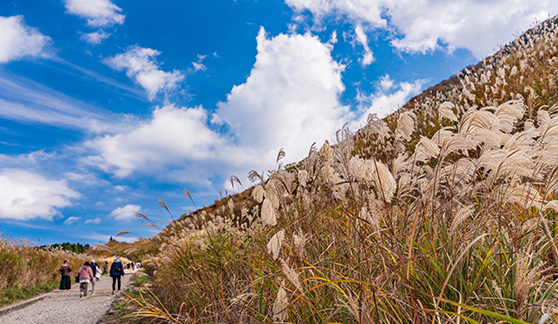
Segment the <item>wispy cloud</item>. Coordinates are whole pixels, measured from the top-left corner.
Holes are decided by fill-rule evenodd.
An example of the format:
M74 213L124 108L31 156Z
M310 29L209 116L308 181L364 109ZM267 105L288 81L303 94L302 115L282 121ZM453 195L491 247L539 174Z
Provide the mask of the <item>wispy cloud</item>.
M82 235L76 236L74 237L79 238L96 241L102 244L107 243L110 239L111 238L121 242L132 243L138 240L139 239L138 237L124 236L115 237L115 233L111 235L107 234L102 234L95 232L91 232L86 235Z
M201 71L206 71L207 69L207 68L203 63L203 61L206 57L206 55L199 55L198 53L198 61L194 62L192 62L192 64L194 68L194 72Z
M73 217L69 217L62 223L65 225L70 225L80 220L80 217L76 217L72 216Z
M72 98L52 89L31 80L4 72L0 72L0 113L0 117L12 120L31 123L37 123L72 129L79 129L94 132L101 132L110 130L114 124L111 114L104 112L100 109L91 106L79 100Z
M97 217L93 219L88 219L83 223L88 224L100 224L102 222L101 218Z
M26 25L22 16L13 16L11 17L0 17L0 64L9 62L14 60L18 60L27 57L36 57L47 56L46 49L51 41L49 37L42 34L37 28L33 28Z
M363 26L358 25L355 29L356 39L358 43L362 45L364 49L364 53L363 57L359 59L359 61L363 67L365 67L369 65L373 62L374 59L373 54L368 44L368 39L362 27Z
M55 69L60 72L73 77L81 81L88 81L92 83L99 83L110 86L109 91L111 88L113 92L116 92L120 95L126 96L140 101L147 102L144 92L140 90L123 84L107 76L80 66L58 57L52 59L52 62L61 64L61 67L54 64L49 64L49 67Z

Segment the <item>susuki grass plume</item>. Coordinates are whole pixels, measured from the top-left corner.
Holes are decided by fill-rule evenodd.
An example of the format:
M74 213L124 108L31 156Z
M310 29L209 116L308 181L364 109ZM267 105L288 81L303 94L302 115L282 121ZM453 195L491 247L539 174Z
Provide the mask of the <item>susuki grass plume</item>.
M161 241L160 252L149 261L147 269L152 281L152 293L135 313L140 318L146 308L163 305L167 311L160 321L190 323L211 322L234 323L440 323L542 323L557 319L558 250L556 246L558 197L558 90L556 83L558 72L558 21L554 17L536 27L495 54L413 100L399 111L382 120L370 115L367 125L353 134L345 128L338 132L336 144L325 143L320 149L312 146L307 157L299 162L262 174L252 171L249 178L258 184L244 193L224 199L205 209L184 215L169 226L156 238Z

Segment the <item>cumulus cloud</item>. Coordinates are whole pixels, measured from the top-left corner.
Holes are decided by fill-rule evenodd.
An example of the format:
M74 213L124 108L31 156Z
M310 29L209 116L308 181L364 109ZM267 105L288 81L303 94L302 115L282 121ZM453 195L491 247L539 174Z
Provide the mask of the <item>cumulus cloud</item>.
M270 39L262 28L257 37L257 51L256 62L247 80L230 91L225 102L220 102L212 118L208 121L208 111L201 107L189 108L170 105L156 108L151 118L139 124L132 130L96 138L85 144L97 154L83 159L86 163L97 166L120 177L125 177L137 172L160 175L160 170L165 170L165 177L173 180L201 184L209 184L210 180L233 174L244 175L251 169L272 168L279 150L284 147L289 161L299 160L305 156L313 142L322 143L327 139L331 140L344 122L354 117L348 108L340 103L339 97L345 88L340 77L345 67L331 58L331 43L322 44L317 37L311 35L281 34Z
M45 50L50 42L50 38L42 34L37 28L33 28L26 25L22 16L13 16L11 17L0 17L0 63L6 63L14 60L18 60L27 57L40 57L46 55Z
M207 112L202 108L183 108L170 105L154 109L151 120L139 124L136 129L113 136L107 136L90 141L86 144L100 154L96 157L90 158L89 163L99 165L107 171L111 170L119 177L127 176L136 170L147 171L181 163L187 160L206 160L214 156L214 147L223 145L223 140L207 127Z
M136 217L136 213L140 212L141 208L141 206L129 204L128 205L121 207L119 207L113 210L110 215L111 216L116 220L128 220L132 219Z
M35 218L40 218L51 220L53 216L59 213L59 209L71 205L71 199L80 197L79 193L69 188L64 180L49 180L36 173L20 169L2 169L0 172L0 198L0 219L8 219L27 220Z
M121 71L125 70L128 77L142 86L147 92L149 100L152 100L159 91L166 90L170 90L177 87L178 83L184 79L184 74L176 69L169 73L159 69L159 64L155 58L162 53L153 49L134 46L127 51L105 60L105 63L115 70Z
M108 33L107 33L102 30L97 31L89 33L82 34L81 39L92 45L98 45L100 44L112 34Z
M360 103L361 117L351 123L350 127L353 129L357 129L365 125L369 114L375 114L380 118L385 117L401 107L412 97L420 93L425 80L417 80L411 83L409 82L404 82L397 84L387 75L382 77L378 83L376 92L370 95L359 94L358 99Z
M344 89L341 76L344 67L332 59L330 43L323 44L317 37L309 35L280 35L269 39L262 28L257 36L258 52L255 64L247 80L242 84L234 87L224 102L220 102L210 121L208 111L201 107L190 108L167 105L154 109L151 118L137 124L135 128L115 135L107 135L90 140L85 145L96 153L82 160L88 164L97 166L120 177L124 177L139 173L161 176L161 170L165 170L163 176L171 180L207 185L214 179L237 174L242 177L251 169L272 168L279 149L284 148L290 161L298 160L306 155L311 144L333 138L335 133L352 115L348 108L340 104L339 97Z
M76 217L72 216L73 217L69 217L62 223L65 225L70 225L80 220L80 217Z
M514 38L515 33L526 30L531 24L545 19L558 13L558 2L554 1L494 0L496 1L456 0L442 1L384 0L286 0L286 3L298 12L310 11L318 23L325 17L332 16L341 17L356 25L362 24L370 28L385 28L395 31L395 37L391 45L405 52L424 52L437 49L444 43L449 51L459 48L469 49L477 58L481 58L495 50L498 46L506 44Z
M213 121L227 124L239 146L253 148L260 152L260 159L268 165L276 156L280 148L284 148L290 161L298 160L304 156L313 142L321 143L327 139L331 139L336 132L350 116L349 109L340 103L339 96L345 90L340 76L345 67L332 59L330 46L322 43L317 37L310 35L289 35L281 34L270 39L266 35L265 30L261 28L257 38L257 53L255 65L245 83L234 87L227 97L227 102L220 102Z
M123 24L125 17L126 16L119 13L123 10L109 0L64 0L66 9L68 13L76 15L87 20L87 25L94 27L109 27L118 24Z

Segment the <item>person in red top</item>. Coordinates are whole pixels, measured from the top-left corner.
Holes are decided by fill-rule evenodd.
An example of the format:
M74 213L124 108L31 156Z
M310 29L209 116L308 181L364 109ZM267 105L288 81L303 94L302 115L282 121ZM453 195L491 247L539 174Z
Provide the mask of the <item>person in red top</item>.
M89 262L85 262L83 266L80 267L78 271L80 287L80 298L84 296L87 297L87 293L88 285L94 278L94 276Z

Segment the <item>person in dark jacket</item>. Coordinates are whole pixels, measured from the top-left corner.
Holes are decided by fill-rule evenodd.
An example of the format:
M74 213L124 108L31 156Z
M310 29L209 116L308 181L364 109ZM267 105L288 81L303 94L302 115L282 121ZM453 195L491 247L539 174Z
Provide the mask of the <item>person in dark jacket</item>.
M115 261L111 264L110 271L110 276L111 276L113 280L112 287L112 294L115 294L115 285L117 281L118 283L118 292L120 292L121 288L121 276L124 276L124 268L119 256L116 256Z
M58 288L61 290L67 290L71 289L71 283L70 274L72 270L72 268L69 264L68 260L64 260L64 264L61 266L59 270L61 275L60 287Z

